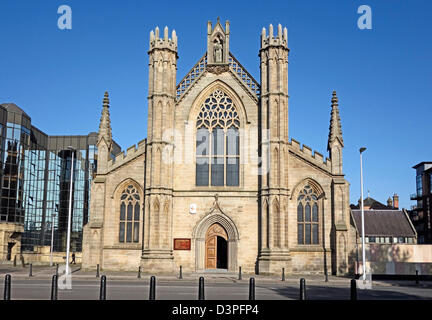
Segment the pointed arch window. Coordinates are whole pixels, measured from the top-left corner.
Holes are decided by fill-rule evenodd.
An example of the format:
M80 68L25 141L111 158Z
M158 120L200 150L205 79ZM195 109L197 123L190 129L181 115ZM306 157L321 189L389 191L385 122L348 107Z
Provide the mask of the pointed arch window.
M119 242L124 243L132 243L130 242L138 243L139 241L140 208L140 196L137 190L133 185L129 185L122 193L120 199L120 211L119 234Z
M196 125L197 129L196 142L196 186L239 186L240 150L240 145L239 132L240 122L238 113L232 101L227 94L220 90L216 90L206 99L201 108L198 117Z
M298 244L303 244L307 245L314 244L319 244L319 212L318 197L310 186L306 185L300 193L298 197L297 213L298 229Z

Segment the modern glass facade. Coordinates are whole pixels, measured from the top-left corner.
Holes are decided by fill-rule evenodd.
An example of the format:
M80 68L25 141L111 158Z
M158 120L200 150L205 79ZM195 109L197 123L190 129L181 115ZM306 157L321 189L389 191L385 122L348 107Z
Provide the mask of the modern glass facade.
M413 206L410 215L410 217L416 229L418 236L418 243L423 244L432 244L432 162L428 161L426 162L421 162L413 167L416 171L416 194L411 195L411 200L416 200L417 204Z
M71 251L78 252L82 250L82 235L83 225L88 222L91 181L97 166L97 133L80 136L49 136L32 125L30 117L14 104L3 104L0 108L0 166L1 191L0 208L0 222L12 222L24 224L24 233L21 240L21 251L33 251L36 246L50 246L52 232L54 236L53 247L55 251L66 251L66 245L71 179L72 155L73 157L73 169L71 217ZM114 143L113 154L120 153L120 147Z

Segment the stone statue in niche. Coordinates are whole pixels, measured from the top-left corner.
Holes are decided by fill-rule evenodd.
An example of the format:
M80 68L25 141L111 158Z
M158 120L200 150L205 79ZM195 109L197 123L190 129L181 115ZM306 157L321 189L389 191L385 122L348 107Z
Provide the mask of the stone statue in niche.
M222 42L219 38L215 38L213 46L214 60L215 63L222 63L223 61L223 49Z

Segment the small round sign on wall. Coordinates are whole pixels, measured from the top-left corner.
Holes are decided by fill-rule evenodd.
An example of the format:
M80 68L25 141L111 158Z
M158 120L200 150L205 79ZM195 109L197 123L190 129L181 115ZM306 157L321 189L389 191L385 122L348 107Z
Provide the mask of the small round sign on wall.
M195 214L197 209L197 205L195 204L190 204L190 208L189 213L191 214Z

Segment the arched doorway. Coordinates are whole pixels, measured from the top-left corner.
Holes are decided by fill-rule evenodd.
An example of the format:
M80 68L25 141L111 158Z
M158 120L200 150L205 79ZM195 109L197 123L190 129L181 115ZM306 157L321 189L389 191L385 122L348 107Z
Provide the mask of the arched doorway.
M221 211L216 203L216 207L212 208L210 212L199 221L197 223L193 231L192 237L193 239L193 245L195 248L195 269L197 272L201 272L207 269L206 263L207 257L207 248L206 241L212 227L215 225L221 226L225 237L221 236L222 239L227 240L227 249L223 252L227 252L227 270L233 272L237 271L237 257L239 237L238 231L233 221ZM219 249L221 253L225 242L220 239L219 242ZM217 239L214 248L214 254L216 258L216 268L217 266Z
M218 223L213 223L208 229L206 233L205 248L205 269L228 269L228 236L226 230Z

